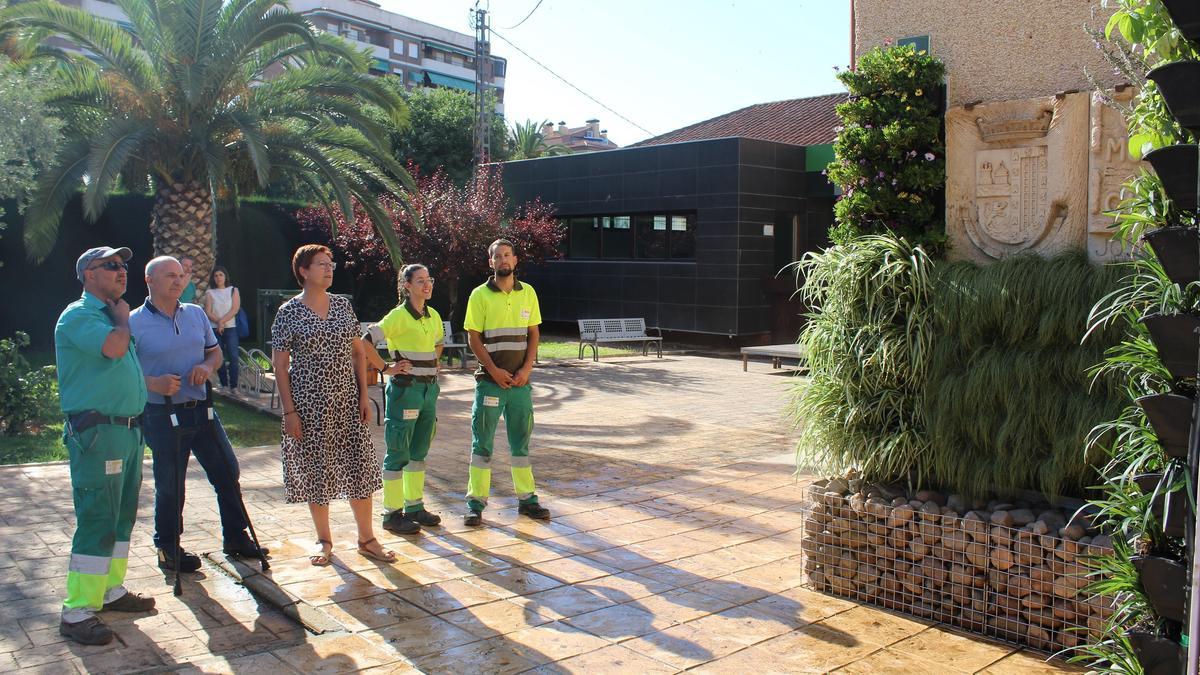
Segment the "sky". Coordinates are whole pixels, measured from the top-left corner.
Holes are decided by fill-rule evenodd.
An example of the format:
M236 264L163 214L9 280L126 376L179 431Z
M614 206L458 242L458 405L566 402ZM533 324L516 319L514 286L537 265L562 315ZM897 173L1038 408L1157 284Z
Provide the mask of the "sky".
M587 119L597 118L612 140L623 146L756 103L845 91L833 70L849 63L849 9L846 0L690 0L543 0L527 21L514 28L538 4L538 0L481 0L480 7L488 9L493 31L492 54L508 59L504 113L510 125L515 121L564 121L571 127L582 126ZM474 34L470 14L475 0L378 0L384 9L464 33ZM614 113L569 87L505 42L500 35L618 114Z

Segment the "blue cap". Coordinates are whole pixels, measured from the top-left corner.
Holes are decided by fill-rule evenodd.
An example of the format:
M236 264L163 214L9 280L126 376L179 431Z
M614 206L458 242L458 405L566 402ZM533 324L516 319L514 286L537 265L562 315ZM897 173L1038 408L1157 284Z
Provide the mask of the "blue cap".
M124 262L128 262L132 257L132 251L126 247L115 248L107 246L101 246L88 249L78 258L76 268L77 277L80 282L84 281L83 273L90 265L94 260L107 258L115 255L120 257Z

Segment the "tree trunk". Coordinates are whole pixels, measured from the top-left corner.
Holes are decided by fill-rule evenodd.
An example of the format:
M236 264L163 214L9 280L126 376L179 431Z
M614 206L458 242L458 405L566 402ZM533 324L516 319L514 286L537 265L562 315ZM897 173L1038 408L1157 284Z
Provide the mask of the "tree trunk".
M209 276L215 264L212 201L210 190L200 183L195 181L187 183L173 183L160 189L153 207L150 228L154 238L154 256L168 255L176 258L189 257L193 259L193 273L197 286L197 292L202 293L207 289Z

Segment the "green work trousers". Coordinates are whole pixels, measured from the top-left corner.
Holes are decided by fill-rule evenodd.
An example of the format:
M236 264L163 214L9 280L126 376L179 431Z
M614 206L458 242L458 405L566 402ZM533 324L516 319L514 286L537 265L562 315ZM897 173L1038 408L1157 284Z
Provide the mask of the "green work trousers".
M68 423L64 441L69 453L71 479L77 527L73 538L67 580L67 597L64 603L64 618L74 621L102 608L107 591L122 586L127 569L130 537L135 521L142 476L143 436L140 428L100 424L73 434Z
M386 411L385 434L387 449L383 466L384 507L389 514L401 508L406 514L424 510L423 491L425 476L425 460L436 433L436 403L440 388L436 382L424 383L415 381L404 387L390 381L386 389Z
M502 414L512 457L511 467L514 489L521 504L537 504L535 485L529 454L529 444L534 422L530 385L505 389L488 380L477 380L472 411L472 446L467 493L468 509L481 512L486 506L490 490L494 435Z

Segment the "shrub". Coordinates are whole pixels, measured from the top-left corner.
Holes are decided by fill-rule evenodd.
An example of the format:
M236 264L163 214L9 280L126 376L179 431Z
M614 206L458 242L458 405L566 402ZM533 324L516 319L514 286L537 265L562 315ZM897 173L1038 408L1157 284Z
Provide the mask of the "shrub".
M19 351L30 344L29 335L17 331L13 337L0 339L0 428L9 435L15 435L26 431L28 423L47 420L56 414L57 400L53 365L34 370Z
M944 67L940 61L910 46L875 48L861 57L856 69L837 75L850 92L850 100L836 107L842 122L834 147L836 158L827 168L828 176L843 192L835 207L837 223L830 233L834 243L846 244L859 235L893 232L936 254L945 244L941 198L945 177L945 153L942 139L941 96Z

